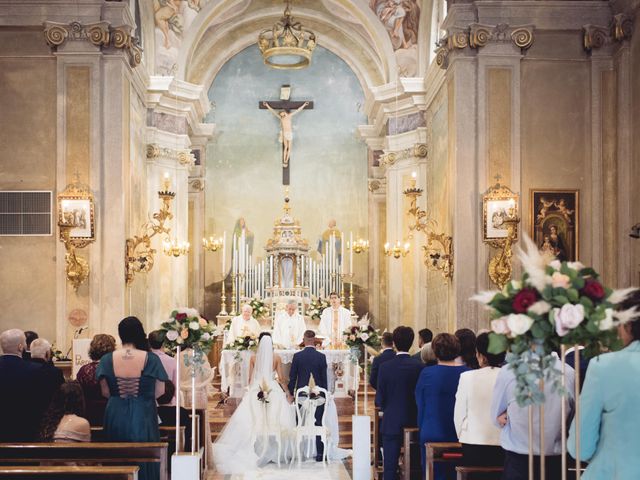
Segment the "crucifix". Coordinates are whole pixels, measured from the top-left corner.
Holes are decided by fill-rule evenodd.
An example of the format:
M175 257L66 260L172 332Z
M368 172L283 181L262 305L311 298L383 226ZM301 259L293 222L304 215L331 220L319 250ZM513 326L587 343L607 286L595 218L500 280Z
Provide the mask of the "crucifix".
M283 172L282 181L283 185L290 185L290 172L289 167L293 136L292 121L292 117L305 109L313 109L313 101L293 101L289 100L291 90L289 85L282 85L281 90L280 101L259 101L259 109L268 109L280 122L279 142L282 143L282 164Z

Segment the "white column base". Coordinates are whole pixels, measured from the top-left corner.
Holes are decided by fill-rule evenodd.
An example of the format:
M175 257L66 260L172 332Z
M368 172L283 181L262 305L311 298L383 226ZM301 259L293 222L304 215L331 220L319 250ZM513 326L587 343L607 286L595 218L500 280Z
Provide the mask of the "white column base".
M352 418L353 469L353 480L371 480L371 416L355 415Z
M202 455L202 451L194 453L176 453L172 455L171 462L171 480L199 480L200 478Z

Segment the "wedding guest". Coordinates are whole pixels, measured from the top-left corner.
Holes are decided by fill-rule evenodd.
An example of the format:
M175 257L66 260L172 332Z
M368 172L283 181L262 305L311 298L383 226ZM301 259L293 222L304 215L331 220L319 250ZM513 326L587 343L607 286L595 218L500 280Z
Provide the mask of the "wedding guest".
M414 359L408 354L414 339L414 331L408 326L398 326L392 334L394 344L397 351L395 357L380 365L378 376L375 401L383 413L383 418L380 431L382 437L383 459L383 474L384 480L395 480L397 472L401 446L403 442L403 432L405 427L416 427L416 404L414 396L417 381L423 366L421 362Z
M46 339L38 338L31 343L31 361L39 366L35 373L36 377L34 381L37 389L37 393L33 400L34 403L32 412L34 416L38 418L38 426L54 395L65 381L62 371L54 366L51 362L51 344Z
M505 452L503 479L514 480L528 480L529 430L529 408L519 406L515 396L516 376L508 364L500 368L494 388L490 412L491 418L495 425L501 428L500 443ZM565 381L568 392L567 417L563 418L561 410L562 398L559 393L552 391L551 382L545 382L544 387L545 402L544 407L544 451L540 452L540 420L538 408L533 408L533 444L535 479L539 474L540 454L545 456L546 478L557 479L561 477L561 426L570 416L573 408L574 372L570 366L565 367ZM560 360L556 353L553 368L558 370L562 369Z
M34 399L37 395L36 374L39 367L36 363L23 360L22 355L26 348L26 339L23 331L18 329L11 329L0 333L0 347L2 351L0 358L0 406L0 442L28 442L36 439L40 418L34 414Z
M427 328L423 328L418 333L418 347L419 347L418 351L411 356L417 360L423 361L422 358L422 351L425 345L431 342L433 338L433 334L431 330Z
M438 364L422 370L415 391L418 414L418 421L420 445L424 446L428 442L457 442L457 436L454 423L454 415L455 399L460 375L470 369L465 365L460 365L455 361L461 352L460 344L456 336L446 333L442 333L433 338L432 345ZM448 478L454 474L453 467L448 465L436 465L435 472L435 480ZM421 453L423 468L425 468L425 454L424 447L421 447Z
M47 410L44 415L40 432L40 440L46 442L87 442L91 441L91 430L89 422L84 416L84 399L82 389L78 382L72 381L63 384L55 394Z
M429 342L422 347L421 352L421 360L425 365L427 367L437 365L438 362L432 347L432 342Z
M462 373L459 381L454 412L454 423L459 441L462 445L464 464L471 466L502 466L504 461L504 454L500 444L500 429L495 426L488 413L491 406L493 390L500 368L504 364L505 353L497 355L488 352L489 336L486 332L478 336L476 341L477 357L480 368Z
M476 336L474 332L466 327L458 330L454 333L460 343L461 353L458 362L462 363L471 369L475 369L480 368L476 356Z
M106 334L97 334L93 338L90 344L88 352L91 362L82 366L78 371L76 378L83 391L86 411L86 417L92 426L102 426L107 401L102 394L100 383L96 376L96 371L100 361L103 356L114 351L116 347L116 342L113 336Z
M618 310L627 311L635 308L629 321L618 326L618 334L624 345L623 350L604 354L594 358L590 363L581 396L580 433L580 446L581 460L589 463L583 475L583 480L618 479L640 479L640 459L637 454L640 448L640 417L637 412L640 401L640 291L636 290L619 305ZM570 453L574 457L576 453L576 419L573 420L567 445Z
M33 341L39 338L38 334L34 331L25 331L26 347L25 351L23 351L22 356L22 358L26 360L30 360L31 358L31 353L30 348Z
M393 336L391 332L383 332L381 340L382 351L373 359L371 367L369 383L376 390L379 369L380 365L394 358L396 354L393 348Z
M96 376L100 382L103 395L108 398L104 420L104 433L108 441L125 442L158 442L160 437L156 404L156 397L163 392L163 382L168 379L161 362L157 356L148 352L148 344L142 324L136 317L127 317L118 324L118 331L122 344L122 348L103 356L96 371ZM159 475L159 463L140 464L139 480L150 480L157 479Z

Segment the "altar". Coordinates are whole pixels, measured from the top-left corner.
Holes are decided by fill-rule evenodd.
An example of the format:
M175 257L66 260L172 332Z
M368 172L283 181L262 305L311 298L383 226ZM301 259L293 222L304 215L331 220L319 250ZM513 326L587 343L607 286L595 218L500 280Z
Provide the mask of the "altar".
M249 372L250 358L255 353L251 351L223 350L219 366L219 370L221 377L221 388L224 393L229 389L229 397L241 398L244 394L249 382ZM327 362L327 380L330 392L334 390L337 370L341 371L342 380L348 389L357 389L360 380L359 375L353 375L357 366L352 363L349 350L317 350L326 356ZM281 357L284 375L288 379L293 357L300 350L291 349L287 350L274 350Z

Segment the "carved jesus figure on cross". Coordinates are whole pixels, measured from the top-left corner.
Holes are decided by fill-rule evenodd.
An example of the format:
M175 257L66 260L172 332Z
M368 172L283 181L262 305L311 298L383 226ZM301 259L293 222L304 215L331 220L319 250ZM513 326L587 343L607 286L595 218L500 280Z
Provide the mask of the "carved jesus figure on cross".
M280 120L281 126L279 137L279 141L283 146L283 150L282 163L284 168L288 167L292 142L293 137L292 124L291 118L309 105L308 101L304 102L301 106L292 112L281 110L277 112L270 106L268 102L264 101L263 104L270 112Z

